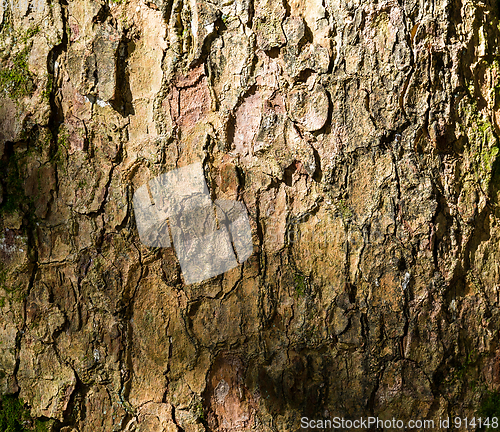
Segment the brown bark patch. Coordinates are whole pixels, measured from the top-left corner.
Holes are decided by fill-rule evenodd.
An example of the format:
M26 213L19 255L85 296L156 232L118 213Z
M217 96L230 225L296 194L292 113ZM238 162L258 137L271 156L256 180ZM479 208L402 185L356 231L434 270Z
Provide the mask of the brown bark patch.
M204 73L203 65L191 70L187 75L178 75L174 81L174 86L171 93L167 99L171 116L176 125L186 134L195 127L205 114L209 112L211 108L211 98L206 75Z
M256 409L256 402L253 396L244 384L244 365L240 358L232 355L223 355L218 356L213 365L208 378L208 384L205 395L207 417L207 421L211 430L224 431L229 431L242 430L252 423Z

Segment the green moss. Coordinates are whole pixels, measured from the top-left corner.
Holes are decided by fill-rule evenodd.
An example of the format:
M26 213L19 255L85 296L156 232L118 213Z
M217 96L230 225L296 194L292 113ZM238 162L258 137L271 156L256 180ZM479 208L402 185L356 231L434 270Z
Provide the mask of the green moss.
M25 405L21 399L15 396L0 396L0 431L5 432L21 432L28 431L45 432L49 431L49 426L51 422L32 418L27 407Z
M22 42L26 43L27 42L40 32L40 28L37 26L33 27L31 27L27 30L25 34L21 36L21 38Z
M337 203L337 210L339 211L342 218L345 222L352 218L352 212L351 210L344 199L340 199Z
M204 408L202 403L200 402L199 401L195 408L195 414L199 419L203 421L206 418Z
M69 141L68 143L69 138L69 134L66 129L60 129L58 136L58 144L59 146L63 146L66 150L68 147Z
M482 165L484 170L489 173L492 169L494 163L499 152L499 148L495 146L495 147L485 149L481 152L480 156Z
M304 297L306 296L307 286L307 277L304 275L300 273L296 273L294 276L295 294L296 292L297 297Z
M48 74L47 79L45 90L43 92L43 98L47 100L48 101L50 101L50 96L52 91L53 83L53 78L51 74Z
M31 73L29 72L28 63L29 50L26 48L12 57L10 65L1 69L0 70L0 88L2 92L13 99L17 99L22 97L29 96L33 93L34 86Z
M52 155L51 162L60 169L62 173L66 173L65 165L66 165L68 146L69 148L69 135L68 131L64 128L60 128L57 137L57 151Z
M41 31L37 25L36 27L31 27L23 34L18 37L18 41L25 47L12 56L9 62L5 66L0 69L0 88L2 92L13 99L17 99L21 97L31 96L34 90L33 77L28 68L28 59L31 45L30 42L33 37Z
M32 95L34 90L33 76L29 70L28 61L33 37L40 32L40 28L36 26L28 28L27 32L15 35L16 45L24 47L15 54L13 54L4 66L0 68L0 92L9 97L16 100L20 98Z
M492 177L492 173L500 151L498 138L489 117L480 112L476 102L470 100L462 102L459 109L459 113L462 120L462 133L467 136L469 145L468 148L469 157L472 163L472 173L475 179L481 186L484 192L487 193Z
M500 391L494 392L488 392L483 399L481 404L477 412L476 416L480 417L483 419L489 418L490 420L494 417L498 418L500 422ZM488 430L484 427L478 430Z
M24 420L24 405L20 399L14 397L8 396L3 396L0 401L1 405L0 418L0 430L12 432L25 430L22 424Z

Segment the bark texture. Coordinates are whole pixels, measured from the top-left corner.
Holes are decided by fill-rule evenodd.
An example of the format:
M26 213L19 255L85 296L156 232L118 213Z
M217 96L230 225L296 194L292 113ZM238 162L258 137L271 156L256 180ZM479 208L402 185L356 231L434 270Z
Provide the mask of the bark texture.
M298 431L301 416L356 418L369 415L404 419L475 415L488 393L500 390L499 300L500 290L500 62L499 1L423 0L149 0L14 0L0 5L0 394L16 394L30 405L32 416L52 419L52 429L63 432L130 431ZM146 248L139 240L132 204L133 191L160 173L201 161L212 198L238 200L247 205L255 252L243 265L204 283L185 286L173 248Z

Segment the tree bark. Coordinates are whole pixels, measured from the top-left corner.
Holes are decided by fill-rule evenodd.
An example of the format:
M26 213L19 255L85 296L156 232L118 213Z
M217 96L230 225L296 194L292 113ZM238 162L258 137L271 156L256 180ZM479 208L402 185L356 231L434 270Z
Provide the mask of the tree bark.
M297 431L309 420L376 418L410 420L468 418L500 414L490 407L500 390L499 302L500 278L500 161L500 2L464 2L457 0L346 1L154 0L27 0L0 4L0 394L15 394L28 404L34 418L50 419L52 431ZM200 162L211 199L242 202L249 218L253 248L251 256L240 265L200 283L186 284L174 247L150 247L140 240L133 196L138 189L160 175Z

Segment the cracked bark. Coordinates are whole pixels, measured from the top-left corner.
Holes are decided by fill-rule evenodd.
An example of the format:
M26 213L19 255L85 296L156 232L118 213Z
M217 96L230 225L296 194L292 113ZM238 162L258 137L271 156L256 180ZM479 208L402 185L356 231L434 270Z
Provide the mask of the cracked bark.
M298 430L301 416L354 418L370 414L385 418L472 417L480 408L482 397L500 390L499 301L500 282L499 251L500 14L498 2L466 3L450 0L388 2L289 1L285 2L123 1L60 0L50 3L42 1L25 10L15 4L0 10L0 71L11 71L24 48L34 91L12 101L12 83L0 79L0 393L16 393L28 403L34 416L54 419L53 429L64 432L100 430L131 431ZM149 249L139 242L132 204L133 191L160 173L201 161L212 199L242 200L250 217L255 252L243 265L207 282L185 286L174 249Z

